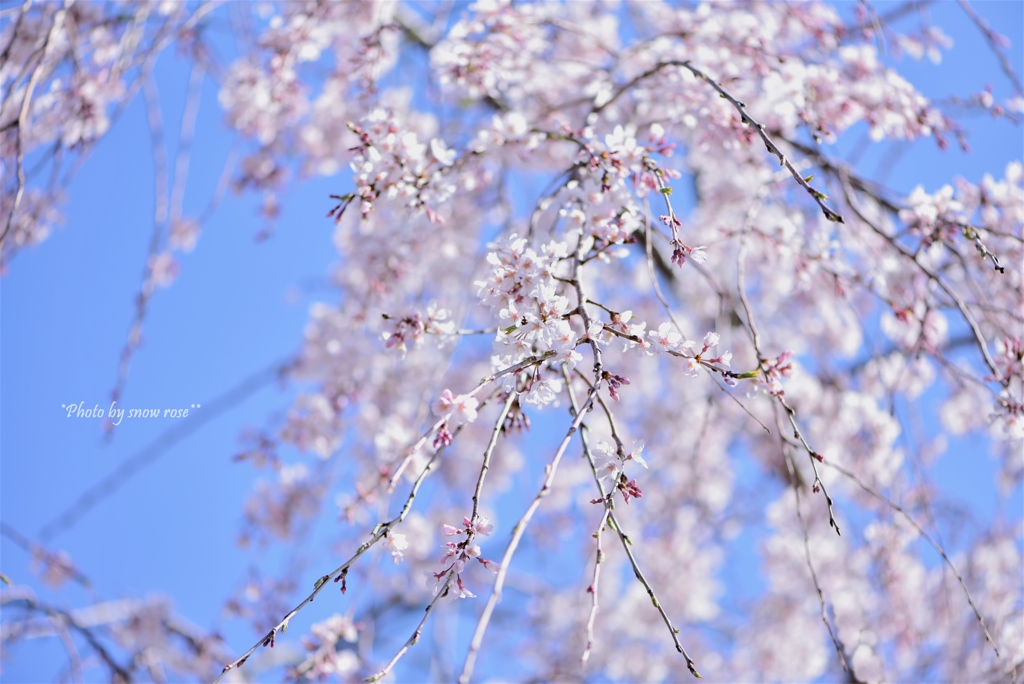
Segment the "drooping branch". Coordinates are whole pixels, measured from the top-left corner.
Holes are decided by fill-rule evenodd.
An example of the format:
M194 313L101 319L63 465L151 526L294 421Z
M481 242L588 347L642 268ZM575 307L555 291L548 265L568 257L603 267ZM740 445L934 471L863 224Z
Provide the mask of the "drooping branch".
M579 433L584 452L589 464L604 506L608 522L617 535L628 558L635 577L643 586L670 633L677 651L684 656L689 672L698 679L703 679L695 667L695 662L687 653L679 639L679 631L675 626L657 597L654 589L642 571L632 551L632 542L625 532L614 514L614 505L611 495L606 493L588 440L586 426ZM604 412L616 443L621 449L621 439L615 426L614 416L604 399L598 393L597 402ZM574 413L579 414L580 408L568 377L566 376L567 390ZM588 396L594 396L594 385L581 374L577 374L590 387Z
M853 473L839 465L831 462L826 462L825 465L832 468L855 483L863 490L901 515L932 547L939 555L954 574L959 582L967 600L987 640L991 646L997 658L1001 657L999 649L971 595L962 576L954 565L945 551L924 528L922 528L904 508L865 483Z

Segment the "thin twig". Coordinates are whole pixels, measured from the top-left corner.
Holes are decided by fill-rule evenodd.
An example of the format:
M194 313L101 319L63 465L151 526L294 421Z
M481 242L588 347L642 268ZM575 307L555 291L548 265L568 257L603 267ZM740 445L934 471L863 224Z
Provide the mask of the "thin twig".
M586 627L587 643L581 658L580 664L583 668L588 661L594 642L594 628L599 605L599 588L600 570L605 557L602 545L602 537L610 512L606 505L594 536L596 540L596 555L592 581L587 590L591 595L592 601Z
M632 542L623 530L615 515L611 496L606 493L589 445L586 426L581 431L581 442L606 510L609 524L617 534L630 562L634 574L643 586L662 619L668 628L677 651L684 657L691 675L699 679L703 678L695 668L695 662L688 654L679 640L679 632L658 599L653 588L641 570L632 550ZM596 398L607 418L616 444L621 448L621 439L616 429L612 412L602 397L598 394ZM580 410L574 393L567 377L567 390L573 411ZM577 373L591 388L591 395L593 395L593 385L581 374Z
M168 191L167 154L158 94L155 83L150 77L144 81L143 91L151 137L152 151L154 163L154 218L139 292L135 299L135 311L126 342L120 357L115 385L111 395L113 401L121 400L126 384L132 358L141 341L143 324L148 308L148 303L156 288L153 278L154 260L158 253L168 218Z
M435 596L427 606L423 616L413 633L384 668L363 681L370 683L377 682L389 673L405 653L418 642L425 624L438 602L448 595L451 582L456 573L453 571L449 571L446 581L438 590Z
M215 679L213 684L217 684L226 673L233 669L241 667L257 648L268 645L273 646L277 634L285 632L291 619L308 604L331 582L343 579L351 565L388 534L391 529L401 523L410 511L422 483L437 461L444 448L440 448L429 460L415 481L402 509L396 517L384 523L378 523L371 532L371 538L360 546L350 558L332 572L318 579L312 592L263 637L241 656L224 667L220 675Z
M793 437L799 441L807 453L815 477L814 486L820 488L827 504L830 526L841 536L840 528L833 509L834 502L819 474L817 467L817 462L824 462L824 458L810 446L797 425L795 417L795 411L780 393L775 395L775 399L783 408L793 429Z
M1004 73L1011 82L1018 96L1024 96L1024 86L1019 75L1014 70L999 40L1002 36L996 33L983 18L978 15L967 0L958 0L959 5L983 34L990 48L997 58Z
M718 380L711 371L707 371L711 375L719 389L731 399L752 419L770 435L772 434L771 429L767 426L758 418L731 392L724 386Z
M510 374L518 372L530 366L538 364L556 354L554 351L549 351L528 358L485 377L470 391L464 395L470 397L474 396L486 386L495 380ZM448 420L448 416L443 416L428 429L410 449L388 481L387 491L392 492L405 469L419 450L427 441L430 435L441 428Z
M887 505L893 510L901 514L903 518L909 522L921 536L925 538L952 571L960 583L968 602L984 633L986 639L992 647L997 658L1001 657L998 647L994 639L989 631L979 610L974 602L963 578L944 550L909 514L906 510L864 482L850 471L832 462L826 462L825 465L829 466L848 478L869 494Z
M718 83L696 68L688 61L679 62L674 61L666 63L684 67L690 71L693 75L706 81L739 112L742 122L753 126L762 140L769 152L778 158L780 165L785 167L804 190L813 198L829 221L844 223L843 217L828 207L823 201L828 198L821 192L810 186L808 182L779 148L765 131L765 126L752 118L746 111L746 105L735 98Z
M176 158L173 185L170 198L170 220L172 225L181 218L183 211L183 200L190 168L191 149L199 107L205 70L201 62L193 62L190 72L186 103L182 118L177 157Z
M484 454L480 473L478 477L473 497L473 511L470 519L472 523L476 523L479 507L479 499L492 454L507 417L517 397L517 393L513 391L508 396L497 418L489 441ZM384 668L372 676L366 679L367 682L376 682L388 674L409 649L418 642L426 622L438 601L449 593L449 589L452 579L459 574L454 570L449 570L443 586L439 587L434 598L426 608L425 613L413 634ZM464 543L468 546L475 533L474 529L466 529L467 537Z
M787 449L783 447L785 458L794 484L793 489L795 496L796 511L802 530L806 562L819 600L821 619L825 625L844 671L849 672L849 667L840 644L831 623L828 619L823 592L811 556L810 543L807 524L802 514L800 503L800 488L797 484L797 474L795 465Z
M497 418L489 441L483 456L480 473L478 477L472 499L473 503L473 508L470 521L475 524L479 510L479 502L486 474L490 467L490 460L498 439L511 408L516 400L518 394L514 391L510 391L502 409Z
M779 160L780 165L786 168L801 187L813 198L829 221L844 223L844 218L825 204L826 195L812 187L765 131L765 127L750 116L744 103L735 98L716 81L697 68L688 60L670 60L660 62L632 79L616 91L609 100L593 110L596 114L607 107L639 82L656 74L667 67L674 66L685 68L696 77L705 81L733 106L739 114L743 123L753 126L769 152Z
M767 383L768 379L765 364L766 360L761 350L760 337L746 293L745 280L745 261L748 238L746 225L737 258L737 286L739 297L747 318L747 326L750 331L753 343L758 360L758 368ZM794 438L800 441L807 453L815 476L815 486L820 488L827 502L830 526L841 536L840 527L835 517L833 508L834 502L820 478L817 469L817 463L821 457L808 443L800 431L795 418L795 410L786 401L781 393L772 394L773 398L784 408L792 427Z
M496 605L500 599L506 575L513 556L518 547L526 528L540 504L541 500L549 494L560 461L574 434L578 429L586 411L593 402L596 391L592 389L584 405L583 413L577 414L551 460L545 468L545 476L540 490L513 529L512 538L503 556L495 581L494 587L477 624L459 681L462 684L467 684L472 674L477 656L485 633Z

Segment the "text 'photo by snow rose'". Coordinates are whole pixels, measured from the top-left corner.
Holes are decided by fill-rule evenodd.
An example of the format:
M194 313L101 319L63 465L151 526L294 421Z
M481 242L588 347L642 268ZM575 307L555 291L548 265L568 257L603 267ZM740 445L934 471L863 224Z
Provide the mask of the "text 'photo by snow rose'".
M119 425L124 418L188 418L190 410L201 408L201 404L192 404L188 407L180 408L126 408L118 407L116 401L111 403L108 409L101 408L99 404L95 404L91 407L86 407L86 402L82 401L76 404L61 404L61 409L65 410L67 418L108 418L114 426Z

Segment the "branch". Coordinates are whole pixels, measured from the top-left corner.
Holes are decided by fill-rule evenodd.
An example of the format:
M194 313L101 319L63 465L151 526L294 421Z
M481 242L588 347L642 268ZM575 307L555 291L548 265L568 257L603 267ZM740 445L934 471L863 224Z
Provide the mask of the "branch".
M827 617L826 607L823 594L811 556L810 545L807 525L800 506L800 487L794 484L793 489L795 497L797 515L801 525L807 566L810 571L812 579L819 601L821 618L825 625L844 671L849 672L850 670L844 655L843 650ZM791 479L795 484L798 480L796 468L788 451L785 452L787 465L790 470Z
M371 539L361 545L347 561L330 573L318 579L312 592L261 639L237 659L224 667L220 675L215 679L213 684L217 684L230 670L241 667L258 647L268 645L273 647L278 632L284 633L291 619L308 604L312 602L322 589L328 585L330 580L336 582L344 580L350 567L367 551L388 534L391 528L401 523L410 511L422 483L444 450L443 446L432 456L415 481L403 507L398 515L390 521L378 524L371 532Z
M364 681L371 682L376 682L388 674L409 649L418 642L427 620L439 600L448 595L452 579L458 577L458 573L454 569L450 569L443 585L438 588L434 598L427 607L423 617L412 635L383 669ZM470 519L473 524L477 521L479 499L486 473L489 469L490 459L509 412L517 397L517 393L513 391L509 393L504 405L497 418L488 444L485 450L482 466L477 481L473 498L473 511ZM464 542L467 546L476 533L471 529L467 529L467 538ZM461 577L458 584L461 588Z
M667 613L657 598L653 588L642 572L631 549L632 542L623 530L614 514L611 496L606 494L601 480L586 436L587 430L580 431L584 453L587 458L600 493L612 528L617 534L630 562L634 574L644 587L654 606L658 611L669 630L677 651L683 655L690 673L699 680L703 678L695 668L695 662L688 654L679 640L679 630L675 628ZM613 416L608 406L600 395L595 395L608 420L615 442L621 449L621 439L616 430ZM566 375L567 389L573 410L578 412L576 398ZM588 385L590 384L585 377L577 373ZM594 394L593 384L591 386L590 395ZM586 404L582 410L587 410Z
M594 108L593 112L598 113L615 101L623 94L641 81L656 74L666 67L675 66L684 68L691 72L694 76L707 82L738 111L744 124L752 125L770 153L778 159L781 166L785 167L801 187L813 198L829 221L844 223L843 217L827 206L824 202L828 197L810 185L765 131L765 126L754 119L747 113L745 103L738 100L727 91L720 84L692 65L690 61L669 60L661 62L635 77L613 94L612 98L600 106Z
M600 349L594 340L588 339L594 355L595 382L590 391L581 412L577 412L565 436L559 445L551 461L545 468L545 477L540 490L513 529L513 535L502 559L491 594L478 621L459 680L460 684L468 684L473 671L482 640L496 605L500 599L506 575L513 556L518 547L526 528L544 497L548 495L561 459L574 433L578 430L586 411L590 410L600 388L603 367ZM578 302L577 311L583 320L585 329L590 330L591 320L585 304L587 300L581 285L579 272L581 267L583 238L581 232L574 257L572 277L569 281L575 286Z
M748 212L744 227L744 236L737 258L737 285L739 296L747 318L747 324L750 331L758 361L758 370L764 377L766 384L768 379L766 368L766 360L761 350L760 343L760 338L746 293L745 282L745 259L747 244L747 234L748 226L753 210L759 204L755 203ZM772 393L773 397L785 410L793 430L794 438L800 441L808 454L815 477L814 488L815 492L819 486L827 502L830 526L841 536L840 528L835 518L833 508L833 501L819 475L817 468L817 462L821 460L821 456L810 447L797 425L795 418L795 411L786 401L781 393Z
M964 592L968 602L984 633L986 639L992 647L997 658L1001 657L999 650L980 613L972 598L964 580L942 547L908 514L906 510L873 488L861 481L855 474L836 464L828 462L826 464L853 481L866 492L902 515L915 529L920 535L926 539L956 576Z
M113 656L99 640L90 628L78 623L70 613L39 601L32 595L20 597L18 601L23 602L27 609L49 615L55 624L55 629L65 625L71 627L84 638L99 657L110 669L112 675L117 675L112 681L129 682L133 681L131 672L117 662Z
M229 670L242 666L255 650L261 646L273 646L278 632L284 633L290 620L303 608L314 600L317 594L327 585L329 580L336 582L344 580L351 565L368 550L386 536L392 528L402 523L410 511L423 482L447 447L442 445L432 456L414 482L403 506L398 515L389 521L376 525L370 533L371 539L359 547L351 558L332 572L318 579L311 594L283 618L276 626L239 658L225 666L221 673L213 683L216 684ZM389 666L389 669L415 641L411 639ZM490 381L486 377L472 393L475 393ZM507 369L489 377L491 380L512 370ZM455 432L456 436L466 426L461 424ZM433 601L427 612L432 611ZM446 581L445 590L450 582ZM418 630L414 637L418 638Z
M451 582L456 573L454 571L450 571L443 586L439 588L437 593L425 609L424 615L411 636L382 670L364 680L369 683L377 682L389 673L409 648L417 643L421 635L424 626L431 613L439 601L443 598L448 595Z
M605 529L611 511L606 505L594 536L596 540L596 555L592 582L587 590L592 596L592 604L586 627L587 644L580 660L581 667L585 666L589 658L594 642L594 627L598 610L600 569L605 557L602 547L602 534ZM566 372L566 380L567 386L570 381Z
M963 299L936 273L920 262L914 254L910 252L892 236L887 234L860 211L854 198L844 184L843 191L847 203L861 221L887 242L903 256L912 262L926 275L933 281L952 299L965 321L971 329L977 346L981 352L983 358L994 376L999 377L1001 374L990 354L983 333Z
M0 235L0 250L8 237L11 226L24 194L26 181L24 170L24 130L27 123L32 96L35 89L42 77L47 58L53 45L53 38L58 26L63 24L65 14L75 0L65 0L63 7L54 14L53 21L47 33L43 47L43 53L38 64L32 73L23 98L17 122L16 149L16 163L17 187L12 205L7 217L3 231ZM29 2L24 5L24 11L28 12ZM16 36L12 34L11 41L12 46Z
M518 372L530 366L538 364L555 355L555 351L549 351L530 357L488 376L484 378L471 390L464 396L473 397L487 385L495 380L510 374ZM445 416L440 419L420 437L418 441L410 448L406 456L389 480L387 489L389 493L393 491L399 478L415 454L426 442L430 435L440 428L449 419Z
M494 449L507 417L517 397L517 392L511 391L508 396L504 405L496 421L489 441L484 453L481 469L477 481L472 499L473 503L473 509L470 519L471 523L476 523L479 510L479 501L485 477L490 465L490 460Z
M1004 73L1011 82L1017 95L1024 97L1024 87L1019 76L1014 70L1003 49L1005 38L994 31L983 18L976 13L968 0L957 0L960 6L981 32L984 36L992 51L996 56Z

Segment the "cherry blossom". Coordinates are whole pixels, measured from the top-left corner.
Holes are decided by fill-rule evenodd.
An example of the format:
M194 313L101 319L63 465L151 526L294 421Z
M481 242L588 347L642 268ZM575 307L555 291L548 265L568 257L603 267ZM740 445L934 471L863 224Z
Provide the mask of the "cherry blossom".
M354 675L361 666L361 660L353 646L345 646L357 643L359 630L350 618L335 614L329 618L310 627L311 638L304 638L304 646L308 652L302 662L295 666L294 674L299 678L311 681L316 681L332 675L340 677Z
M395 532L389 532L385 538L385 546L392 556L394 563L398 564L404 556L404 551L410 546L404 534Z
M672 323L665 322L659 325L658 331L652 330L648 332L648 336L653 342L653 349L658 352L673 351L678 349L682 340L682 335L677 331Z
M195 71L195 91L217 84L216 115L239 145L238 165L225 171L222 186L257 195L262 237L295 229L288 192L313 176L332 187L323 193L330 292L315 294L295 356L279 376L289 393L236 457L241 478L254 467L237 540L272 552L298 550L292 562L242 580L225 614L253 623L260 640L229 645L182 622L163 601L136 600L115 608L99 600L83 613L52 606L21 584L5 592L4 644L44 629L86 652L109 679L478 679L495 676L489 653L514 648L525 679L678 681L686 672L713 680L1010 681L1021 671L1024 591L1017 500L1024 477L1024 164L962 172L959 157L939 156L935 173L890 183L896 152L960 146L965 152L978 119L993 127L1019 125L1022 92L1006 42L981 16L986 9L957 4L1003 73L972 55L973 83L950 100L930 100L900 58L927 59L944 70L960 58L926 9L865 4L478 1L471 4L301 1L220 7L217 2L27 3L3 11L1 273L17 272L14 256L81 226L63 214L65 186L141 93L158 178L187 177L186 164L169 169L159 57L171 47ZM141 340L149 298L177 285L219 196L207 212L193 212L179 189L159 189L124 365ZM965 518L964 499L943 477L965 453L995 505ZM433 658L432 644L453 643L443 599L470 599L471 639L450 671L450 657ZM21 543L41 582L81 582L81 572L64 553ZM311 602L325 609L301 637L285 631ZM757 565L757 587L747 592L745 573Z
M456 425L475 421L477 417L477 408L479 403L475 398L464 395L454 395L446 388L434 403L433 407L436 414L446 418L451 418Z

